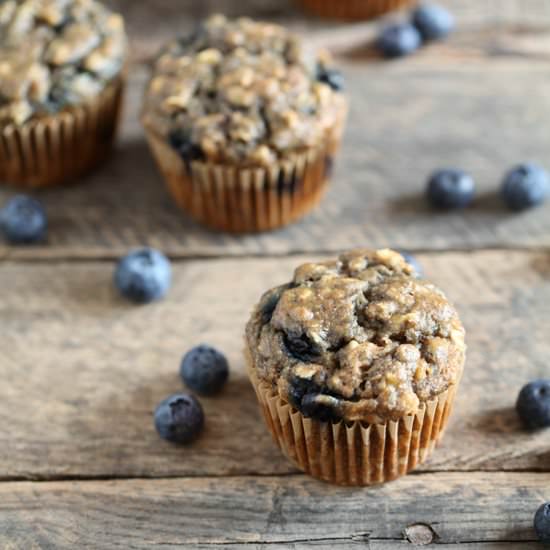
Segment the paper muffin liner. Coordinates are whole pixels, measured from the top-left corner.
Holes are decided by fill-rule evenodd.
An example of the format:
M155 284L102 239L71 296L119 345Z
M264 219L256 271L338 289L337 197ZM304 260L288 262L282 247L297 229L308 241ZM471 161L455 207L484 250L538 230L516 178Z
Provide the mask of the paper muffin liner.
M361 422L325 422L305 417L280 397L270 385L258 379L248 357L249 365L249 376L256 393L265 421L275 441L284 453L299 469L316 478L335 484L353 486L365 486L386 482L406 474L425 461L442 435L450 414L457 386L453 385L434 399L422 404L418 413L381 424L369 424Z
M118 125L125 79L121 76L111 83L95 98L89 102L43 118L32 119L19 126L12 124L0 127L0 181L19 187L28 188L46 187L71 181L86 173L98 164L110 151Z
M321 146L293 156L267 167L243 167L232 164L222 164L205 161L185 162L167 141L153 131L146 129L147 138L159 169L164 177L170 192L179 207L205 226L218 230L234 233L254 233L281 227L299 219L318 204L324 193L329 179L334 157L339 147L341 130L337 132Z
M298 0L298 2L303 8L312 13L323 17L348 20L361 20L374 18L388 12L396 10L406 6L414 4L416 0Z

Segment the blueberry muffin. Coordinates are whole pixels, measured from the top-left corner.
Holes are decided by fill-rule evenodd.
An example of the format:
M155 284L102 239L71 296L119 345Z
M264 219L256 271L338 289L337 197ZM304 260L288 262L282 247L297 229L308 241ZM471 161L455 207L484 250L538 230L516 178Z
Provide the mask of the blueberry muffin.
M126 48L126 38L122 18L93 0L3 0L0 6L0 181L22 186L37 187L59 183L77 178L97 163L108 151L116 130L123 83L123 71Z
M316 477L341 484L366 485L392 479L409 471L426 458L445 427L465 359L464 330L456 311L438 288L417 277L413 267L399 253L389 250L352 250L333 261L306 264L298 267L291 282L267 291L254 310L246 329L246 344L250 375L269 427L281 448L300 468Z
M278 25L257 22L244 18L230 20L216 14L200 25L192 35L168 44L157 59L145 94L142 118L154 156L177 203L199 221L213 228L235 232L253 232L279 227L300 217L318 202L325 187L340 139L347 109L341 74L331 67L328 54L309 51L297 37Z
M416 0L298 0L304 9L316 15L323 17L347 20L360 20L371 19L392 11L414 4Z

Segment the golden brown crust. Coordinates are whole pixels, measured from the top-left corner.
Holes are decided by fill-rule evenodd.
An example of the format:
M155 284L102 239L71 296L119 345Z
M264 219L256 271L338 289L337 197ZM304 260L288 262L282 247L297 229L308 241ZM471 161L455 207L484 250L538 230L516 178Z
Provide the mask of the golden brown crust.
M464 330L455 310L440 290L429 283L418 279L413 269L399 253L388 250L355 250L340 256L337 261L302 265L296 271L293 281L287 285L268 291L255 309L247 327L247 341L257 376L277 389L280 395L307 415L348 420L376 421L400 418L418 411L420 404L434 398L460 379L465 357Z

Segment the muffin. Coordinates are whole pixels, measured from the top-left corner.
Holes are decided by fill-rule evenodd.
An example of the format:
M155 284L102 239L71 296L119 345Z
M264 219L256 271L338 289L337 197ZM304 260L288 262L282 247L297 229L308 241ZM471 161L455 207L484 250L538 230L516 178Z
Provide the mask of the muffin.
M377 17L385 13L399 9L414 4L416 0L298 0L304 9L312 13L323 17L347 20L363 20Z
M122 18L93 0L5 0L0 3L0 181L23 187L43 187L75 179L96 165L109 151L116 131L123 87L126 40Z
M399 253L389 250L360 250L344 253L335 261L305 264L297 268L291 282L265 292L246 326L246 351L250 376L267 424L277 444L300 469L317 478L344 485L367 485L388 481L406 473L426 459L445 428L465 361L464 329L454 308L434 285L418 278L413 268Z
M200 222L214 229L232 232L254 232L271 229L290 223L303 215L319 201L327 183L341 135L347 109L342 90L342 75L331 67L328 54L309 51L297 37L278 25L257 22L244 18L229 20L219 14L206 19L191 36L174 41L165 48L155 62L153 73L145 94L142 119L154 157L177 204Z

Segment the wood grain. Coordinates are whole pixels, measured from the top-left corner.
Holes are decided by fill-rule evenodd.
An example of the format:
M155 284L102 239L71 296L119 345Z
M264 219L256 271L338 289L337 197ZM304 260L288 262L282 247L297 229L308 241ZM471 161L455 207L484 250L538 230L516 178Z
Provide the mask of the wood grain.
M363 548L383 549L414 546L406 543L405 534L420 528L432 532L433 542L448 544L460 542L471 543L469 548L490 549L491 545L475 545L491 541L493 548L511 549L519 545L499 545L503 542L531 542L535 540L532 523L534 513L546 496L543 487L550 485L550 474L473 473L467 477L460 473L411 475L386 485L365 490L336 488L301 476L286 478L239 477L222 479L126 480L99 482L21 483L0 484L0 547L24 548L149 548L153 547L230 548L235 544L281 548L328 546L340 548L361 544Z
M0 333L2 396L0 403L0 479L44 479L92 477L147 477L260 474L265 475L293 473L293 468L276 449L260 419L241 356L243 327L251 307L265 288L287 281L294 267L309 257L184 261L176 263L174 285L167 300L148 307L129 306L116 296L111 283L113 267L111 262L41 263L0 263L2 329ZM469 470L550 470L550 455L547 432L531 434L521 430L513 408L519 388L527 381L548 375L550 316L550 254L521 251L488 251L420 255L428 275L444 288L458 307L468 331L469 354L465 376L446 438L429 463L422 467L424 471ZM218 398L203 399L208 429L195 445L177 448L158 439L152 425L152 409L164 396L182 389L177 370L182 353L203 340L227 352L233 369L226 391Z
M38 194L49 210L50 241L43 247L13 248L0 242L0 549L118 548L349 549L391 550L432 543L442 550L536 550L531 522L536 508L550 496L550 452L547 432L523 432L513 408L519 388L534 377L548 377L550 317L550 205L523 215L507 214L495 196L499 180L510 165L527 158L547 164L550 133L550 3L545 0L437 0L453 9L460 27L450 41L424 49L420 54L395 64L380 62L370 46L379 23L344 24L307 18L288 0L154 0L109 0L126 18L132 41L132 69L121 138L110 161L77 185ZM469 355L466 372L448 434L430 462L412 475L381 487L352 490L332 487L302 476L280 455L263 425L241 359L242 331L248 311L263 290L288 279L294 266L316 255L355 245L389 246L426 251L418 256L426 271L456 302L468 330ZM205 231L175 210L148 153L137 117L147 74L146 63L167 38L190 31L201 16L214 11L268 18L290 26L313 45L330 47L346 75L352 112L334 183L322 207L301 223L275 233L237 238ZM180 449L159 440L152 426L152 409L160 399L183 388L176 371L183 351L204 340L226 351L231 363L231 380L221 396L202 400L208 418L205 433L194 445ZM167 301L136 308L123 302L112 289L113 258L146 243L163 249L176 259L174 284ZM442 165L456 165L473 172L480 190L474 207L463 213L439 215L428 210L421 195L428 172ZM0 205L16 191L2 187Z
M170 0L156 0L153 10L149 2L136 2L132 0L109 0L110 5L125 15L130 36L134 39L134 55L143 56L168 36L172 36L186 32L201 18L210 13L220 12L232 17L244 15L274 20L294 28L297 32L322 31L340 28L350 28L349 22L345 23L316 18L302 12L292 0L206 0L200 3L193 0L180 0L176 3ZM483 2L476 0L439 0L439 4L446 5L455 15L461 29L493 28L502 30L507 27L518 27L533 30L550 28L550 6L543 0L490 0Z
M376 60L367 44L376 29L370 24L328 26L299 19L297 23L311 42L330 46L336 51L347 80L352 109L344 145L336 167L335 181L321 207L305 220L286 229L260 236L232 237L203 230L175 208L151 159L137 118L147 71L141 64L133 66L121 139L110 161L76 186L40 193L50 216L50 238L47 246L21 249L0 245L0 257L25 258L101 258L118 256L129 248L146 243L160 247L177 257L279 254L332 251L363 244L418 249L513 247L544 247L550 245L550 205L521 215L512 215L503 208L496 194L503 173L513 164L528 158L546 164L550 135L550 31L526 32L525 28L508 25L476 28L473 23L456 34L450 42L429 47L410 59L392 63ZM460 213L436 214L428 209L422 196L427 176L434 169L447 165L463 167L475 176L480 192L474 207ZM163 38L140 29L133 50L138 58L151 56ZM139 21L147 19L136 1L128 12ZM5 188L0 191L0 205L15 191ZM159 13L177 3L163 2ZM151 27L161 15L151 14ZM142 43L144 35L157 43Z

